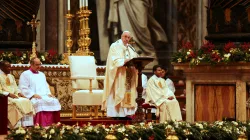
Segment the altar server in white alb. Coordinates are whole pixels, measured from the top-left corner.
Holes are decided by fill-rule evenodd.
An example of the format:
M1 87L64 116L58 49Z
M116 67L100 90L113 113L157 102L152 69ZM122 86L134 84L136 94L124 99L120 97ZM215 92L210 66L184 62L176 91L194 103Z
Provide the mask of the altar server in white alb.
M126 62L133 58L138 56L138 55L129 43L130 38L131 40L131 35L129 31L124 31L121 36L121 39L113 43L110 47L108 56L107 60L105 77L104 88L103 102L102 107L103 110L107 110L107 116L110 117L123 117L131 115L134 115L137 104L136 104L135 100L137 96L136 88L137 84L137 72L136 68L123 66Z
M167 120L180 121L182 120L181 112L179 104L175 97L174 93L171 90L167 85L165 79L161 78L162 74L162 69L160 65L155 65L153 68L154 75L148 80L146 92L147 96L146 97L146 101L144 102L153 104L157 107L157 111L156 116L160 115L160 123L162 123Z
M41 63L39 58L32 58L30 61L30 69L23 72L20 77L19 83L19 87L24 95L25 96L30 99L35 109L36 114L34 118L35 125L36 124L40 124L42 126L48 126L52 124L52 123L56 123L60 121L60 114L61 106L58 100L52 95L50 91L49 86L46 80L45 74L40 71L39 71L41 67Z
M35 115L35 112L32 104L30 100L24 97L20 90L19 90L14 77L11 73L10 75L10 68L11 66L9 62L7 61L1 61L0 64L0 69L1 67L0 74L0 94L4 94L4 95L8 96L8 112L9 128L14 129L12 128L23 126L32 126L34 125L33 120L33 115Z

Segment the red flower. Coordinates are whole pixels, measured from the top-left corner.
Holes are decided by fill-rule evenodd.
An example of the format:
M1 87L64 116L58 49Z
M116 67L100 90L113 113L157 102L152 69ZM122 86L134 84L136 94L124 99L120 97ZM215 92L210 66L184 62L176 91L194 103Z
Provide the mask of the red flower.
M203 52L207 54L213 52L211 51L215 49L215 45L214 44L210 42L206 42L205 45L204 43L202 47L201 45L201 50L203 50Z
M244 42L244 44L241 44L241 48L245 51L249 51L250 47L250 43L248 42L249 43Z
M211 59L215 62L220 62L222 58L221 57L219 53L215 52L214 51L211 55Z
M22 56L22 52L18 49L16 49L16 54L19 58L20 57Z
M52 57L56 55L57 53L53 47L52 49L48 50L49 55L53 56Z
M182 48L186 49L190 49L193 48L193 44L192 46L191 42L186 42L186 44L183 40L182 44Z
M236 48L235 44L232 42L230 42L226 44L225 43L224 50L226 53L229 53L231 49Z
M153 135L151 136L150 136L148 140L154 140L154 135Z

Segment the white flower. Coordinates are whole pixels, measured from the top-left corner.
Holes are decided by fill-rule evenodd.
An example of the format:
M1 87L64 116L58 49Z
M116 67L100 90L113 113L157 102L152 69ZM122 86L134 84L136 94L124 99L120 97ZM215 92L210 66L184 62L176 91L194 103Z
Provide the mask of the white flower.
M45 57L42 55L41 57L42 61L45 61Z
M20 134L21 132L18 128L16 131L16 134Z
M63 134L65 131L63 127L62 130L61 129L60 134Z
M171 125L167 125L166 129L171 129L173 127Z
M123 132L127 129L124 128L124 126L119 128L118 129L117 131L122 133Z
M188 50L187 55L190 55L190 51L189 52Z
M25 134L26 132L23 128L20 132L21 134Z
M41 137L46 138L47 138L47 134L45 134Z
M55 132L54 128L53 130L52 128L50 131L50 134L54 134Z
M88 126L90 127L87 127L86 131L92 131L93 130L93 126Z
M183 61L181 60L183 59L179 58L177 59L178 63L181 63Z
M227 53L229 54L224 54L225 59L226 58L229 58L231 55L231 53Z
M78 129L74 129L73 133L74 132L76 134L80 133L79 132L79 130Z
M236 126L238 126L238 123L234 121L231 122Z
M141 121L140 126L144 126L145 124L146 123L142 122Z

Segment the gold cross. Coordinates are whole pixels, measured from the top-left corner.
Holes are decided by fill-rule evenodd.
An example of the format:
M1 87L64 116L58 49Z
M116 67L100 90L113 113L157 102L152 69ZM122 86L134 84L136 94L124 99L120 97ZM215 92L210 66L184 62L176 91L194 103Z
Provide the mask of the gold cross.
M35 15L31 16L33 17L31 21L26 23L28 24L26 25L31 25L33 34L33 42L36 42L36 29L40 22L40 20L36 20L36 19Z

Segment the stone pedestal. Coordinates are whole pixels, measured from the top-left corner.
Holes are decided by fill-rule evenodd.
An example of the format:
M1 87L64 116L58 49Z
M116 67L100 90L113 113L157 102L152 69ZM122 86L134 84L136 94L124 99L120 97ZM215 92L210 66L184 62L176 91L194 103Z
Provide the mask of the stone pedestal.
M214 90L214 94L220 95L227 90L231 90L231 95L230 99L225 96L221 96L220 104L223 104L225 108L218 108L218 106L214 106L214 110L222 110L219 113L227 112L227 102L229 102L229 107L233 102L235 107L231 108L235 114L235 120L246 121L247 118L246 113L246 100L247 94L246 87L247 89L247 84L250 80L250 63L243 63L223 64L219 64L212 66L209 64L200 64L197 66L192 66L192 67L188 64L180 64L174 63L174 70L182 70L186 78L186 120L189 122L194 122L199 114L194 114L200 111L194 110L197 108L196 103L197 105L196 95L209 94L203 91L205 93L197 93L196 86L198 85L207 86L208 89L215 86L223 86L226 90L220 90L220 94L218 90ZM208 95L208 100L214 96L212 95ZM212 115L217 111L206 114L207 115ZM201 100L199 105L204 105ZM202 121L201 119L197 121ZM204 111L200 113L204 113ZM220 120L223 118L219 119ZM211 120L214 121L216 120Z

